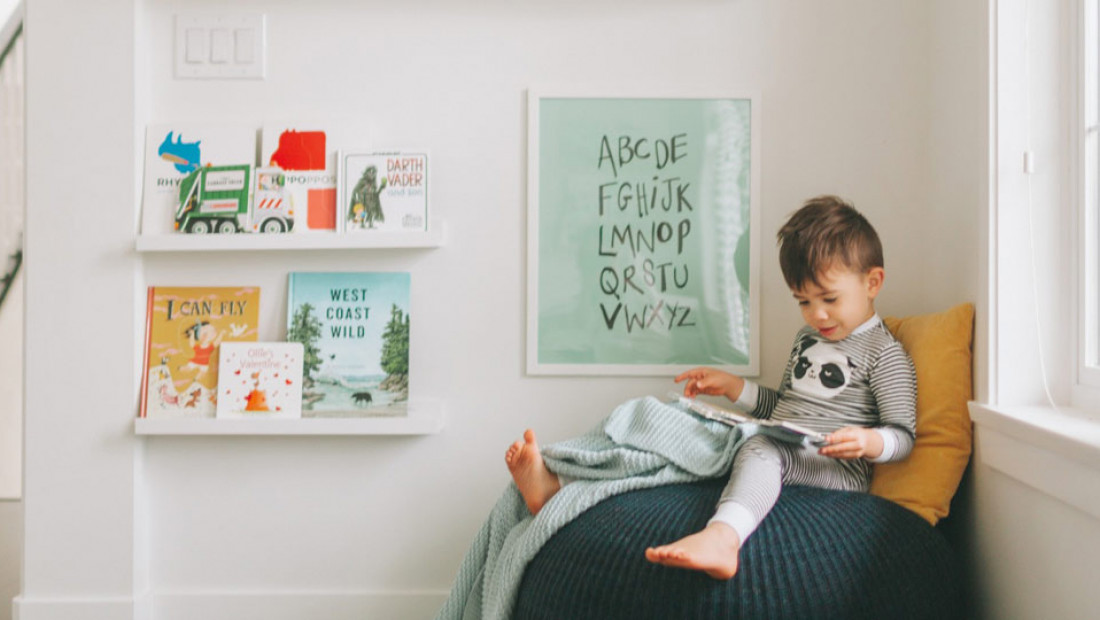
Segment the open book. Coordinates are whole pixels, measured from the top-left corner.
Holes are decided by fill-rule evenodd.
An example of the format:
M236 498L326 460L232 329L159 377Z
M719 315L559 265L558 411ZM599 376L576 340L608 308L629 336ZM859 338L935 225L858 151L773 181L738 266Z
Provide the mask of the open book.
M693 412L707 419L716 421L733 427L743 424L749 424L756 425L761 433L792 443L806 443L816 446L823 446L829 444L824 434L791 422L760 419L720 407L671 391L668 396Z

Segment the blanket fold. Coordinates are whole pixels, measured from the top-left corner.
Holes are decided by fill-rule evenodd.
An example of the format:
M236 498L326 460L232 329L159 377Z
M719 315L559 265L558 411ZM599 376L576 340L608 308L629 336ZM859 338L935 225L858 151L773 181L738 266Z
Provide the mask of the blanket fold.
M550 470L571 480L535 516L531 515L514 483L509 485L476 536L461 565L450 595L436 619L440 620L496 620L510 617L525 567L547 540L560 528L605 498L628 491L721 476L729 471L736 451L753 429L738 429L698 417L678 404L667 404L651 396L622 403L590 432L579 437L541 448L543 457Z

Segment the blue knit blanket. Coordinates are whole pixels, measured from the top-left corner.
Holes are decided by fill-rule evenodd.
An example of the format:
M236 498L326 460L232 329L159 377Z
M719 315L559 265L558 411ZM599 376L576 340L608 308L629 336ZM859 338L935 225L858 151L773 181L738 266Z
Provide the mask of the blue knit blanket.
M543 447L542 454L550 470L574 481L564 486L534 517L530 514L514 482L506 489L475 538L460 567L453 589L437 618L441 620L506 619L511 613L525 567L547 540L564 525L607 497L633 490L716 477L728 473L735 452L754 429L744 425L736 429L697 417L678 404L668 404L650 396L622 403L592 431L575 439ZM653 541L659 545L669 541Z

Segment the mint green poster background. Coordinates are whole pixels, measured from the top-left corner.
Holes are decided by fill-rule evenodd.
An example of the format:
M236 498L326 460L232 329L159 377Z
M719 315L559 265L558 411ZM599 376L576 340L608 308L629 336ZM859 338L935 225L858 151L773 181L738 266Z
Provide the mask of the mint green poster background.
M750 363L750 259L751 99L655 99L541 98L538 111L538 247L537 360L540 365L745 365Z

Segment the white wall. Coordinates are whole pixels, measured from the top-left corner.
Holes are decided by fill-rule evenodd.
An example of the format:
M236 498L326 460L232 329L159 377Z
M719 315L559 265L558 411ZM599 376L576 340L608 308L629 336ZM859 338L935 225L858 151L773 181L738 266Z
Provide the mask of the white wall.
M0 456L0 500L20 499L21 493L23 370L23 326L24 278L22 272L16 277L0 310L0 342L3 346L0 350ZM0 257L0 264L6 264L6 257Z
M135 172L133 3L115 0L77 9L70 2L43 0L27 4L26 169L27 191L25 321L24 561L23 588L16 612L20 618L75 617L94 618L116 617L133 609L132 596L142 579L134 501L140 461L134 457L139 445L131 435L136 390L133 367L136 338L135 291L136 260L132 254L136 197L133 190Z
M920 279L929 309L943 308L965 301L976 303L979 327L976 336L981 344L986 340L981 328L990 310L979 292L984 290L982 252L988 190L989 85L988 80L988 1L937 0L933 4L929 41L928 123L927 180L928 195L920 208L923 227L919 236L922 248L919 265L925 276ZM976 350L975 369L979 380L985 369L983 347L978 344Z
M20 591L23 532L23 523L22 504L18 501L0 500L0 620L10 620L12 616L12 610L11 601Z
M951 3L744 1L437 2L236 2L233 9L262 11L268 15L268 78L261 82L181 82L171 78L172 18L177 10L216 7L216 3L109 0L86 10L58 0L38 0L29 6L28 179L28 303L26 553L21 619L63 617L69 610L88 618L153 614L158 618L309 617L310 605L323 604L327 617L431 617L449 586L466 546L508 479L501 457L505 447L530 425L548 442L581 433L625 398L669 390L668 379L535 378L524 376L525 87L650 88L654 93L755 88L763 94L762 381L777 382L799 315L780 276L770 239L787 214L812 195L828 192L848 197L871 218L885 241L889 279L880 309L885 315L924 312L976 297L973 254L981 189L969 181L983 172L977 104L940 94L941 86L981 92L969 81L982 60L972 57L966 37L985 22ZM413 271L412 391L445 400L449 420L441 435L415 438L133 438L130 425L137 393L140 290L147 284L260 284L265 338L280 338L287 271L320 269L407 270ZM147 121L190 120L260 122L297 117L361 129L378 146L427 145L433 153L433 212L448 222L448 244L439 250L138 256L132 253L142 128ZM71 144L102 145L94 161L66 170L66 184L55 180L56 163L72 156ZM70 321L57 303L58 290L81 303L81 321ZM961 150L945 164L938 151L956 147L956 129ZM927 234L940 241L929 259ZM72 217L79 204L95 217Z
M23 387L23 275L18 275L0 310L0 370L0 620L8 620L11 616L10 600L19 592L22 556L21 550L23 538L21 491L22 483L22 409Z
M22 505L19 499L21 495L23 364L23 278L21 274L12 285L0 311L0 620L8 620L11 616L10 600L19 592L22 555ZM11 233L6 227L22 221L20 202L0 206L0 240ZM6 23L18 4L17 0L0 0L0 26ZM5 185L4 199L17 201L22 192ZM7 246L0 241L0 270L7 266ZM9 212L10 208L19 209L19 215ZM8 42L0 41L0 47ZM9 116L12 111L6 107Z

